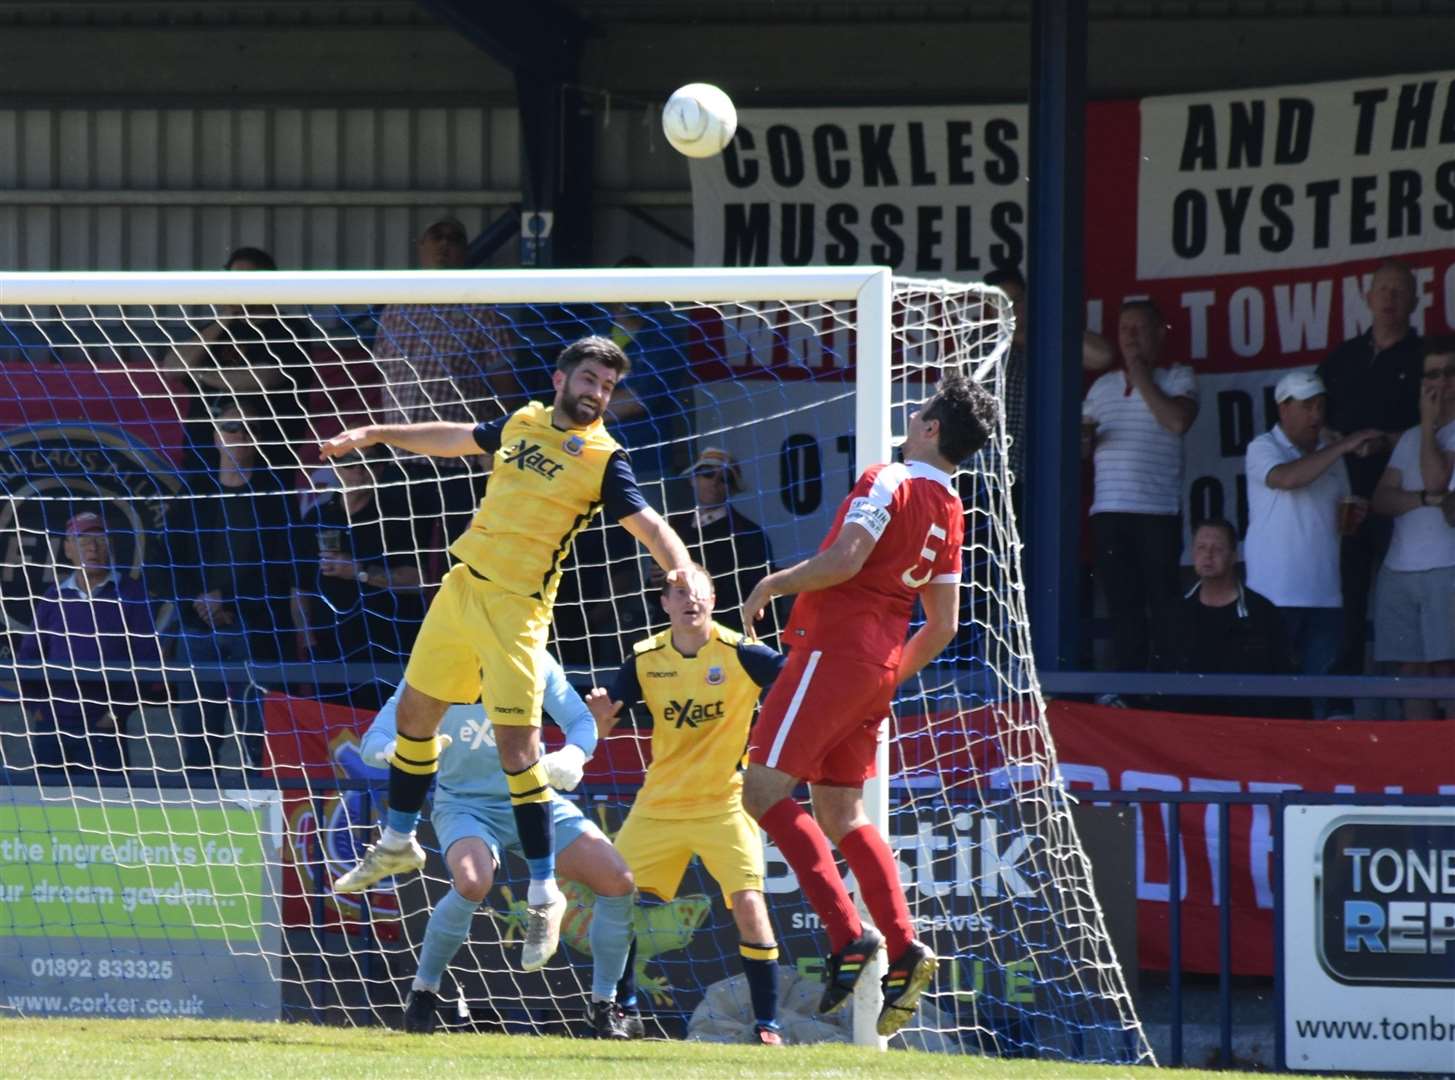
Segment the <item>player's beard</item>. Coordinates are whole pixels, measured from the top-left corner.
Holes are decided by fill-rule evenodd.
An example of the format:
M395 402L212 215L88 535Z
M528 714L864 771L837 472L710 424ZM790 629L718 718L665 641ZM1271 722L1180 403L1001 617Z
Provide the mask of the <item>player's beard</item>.
M595 402L588 402L584 397L571 394L568 390L562 388L561 393L561 408L572 422L585 426L597 419L600 414L600 410Z

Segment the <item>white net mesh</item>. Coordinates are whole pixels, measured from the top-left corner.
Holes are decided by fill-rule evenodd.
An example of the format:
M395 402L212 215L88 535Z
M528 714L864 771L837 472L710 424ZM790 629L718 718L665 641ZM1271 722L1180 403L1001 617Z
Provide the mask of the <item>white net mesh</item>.
M280 307L289 292L225 293L200 307L169 306L165 280L141 304L0 308L0 575L11 704L0 703L0 761L9 785L0 800L0 993L29 1013L123 1012L284 1017L359 1024L396 1023L430 907L447 886L437 851L423 873L354 899L328 888L373 836L385 774L360 758L358 737L399 678L421 618L483 485L476 468L386 452L328 469L315 453L318 441L362 421L492 420L532 397L548 400L556 352L586 332L617 339L635 365L611 411L643 489L713 575L724 624L759 576L813 552L856 477L856 358L860 313L853 300L775 300L783 278L746 275L692 301L568 302L543 289L534 302L456 304L458 288L408 304L376 305L363 285L345 305ZM967 516L961 634L896 700L892 730L889 828L919 931L945 960L905 1041L947 1051L1135 1062L1149 1056L1090 888L1088 867L1061 796L1031 657L1003 427L959 478ZM467 1022L538 1031L570 1030L589 984L590 891L573 886L562 951L543 973L518 972L524 865L509 855L444 988L467 1003ZM696 862L674 901L637 908L638 983L652 1021L667 1033L727 1031L743 1006L732 917ZM551 647L580 687L604 684L636 640L664 626L648 558L622 529L599 520L578 537L555 606ZM945 366L957 366L1005 395L1009 306L997 291L936 282L894 282L889 420L897 435ZM788 1013L815 994L823 939L785 864L769 846L767 899L781 946ZM649 756L649 718L637 715L601 746L576 801L609 834L622 822ZM805 1018L789 1037L847 1037L848 1028ZM730 466L693 476L693 463L714 448ZM787 607L770 613L770 645Z

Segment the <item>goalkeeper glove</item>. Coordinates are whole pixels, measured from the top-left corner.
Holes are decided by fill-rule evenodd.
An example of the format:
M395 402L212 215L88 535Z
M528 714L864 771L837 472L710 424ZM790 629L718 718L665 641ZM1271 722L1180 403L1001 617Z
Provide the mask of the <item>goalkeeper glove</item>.
M554 788L561 791L570 791L579 785L583 777L587 756L584 750L574 744L568 743L560 749L545 755L541 760L549 784Z
M397 740L391 739L383 748L374 755L375 761L382 766L388 766L395 752L397 745ZM438 740L438 750L441 755L451 744L453 740L450 735L442 733L437 736Z

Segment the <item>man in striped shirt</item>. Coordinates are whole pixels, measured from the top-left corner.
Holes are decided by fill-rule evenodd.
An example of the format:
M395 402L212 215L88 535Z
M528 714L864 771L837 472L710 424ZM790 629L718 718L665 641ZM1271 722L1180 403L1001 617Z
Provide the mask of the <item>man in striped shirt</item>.
M1150 298L1124 302L1119 315L1118 336L1123 366L1102 376L1092 385L1083 404L1083 455L1095 454L1095 496L1091 511L1095 575L1103 591L1112 627L1112 669L1126 671L1146 670L1150 613L1176 594L1181 543L1181 497L1184 438L1198 412L1196 378L1190 365L1163 366L1166 320Z

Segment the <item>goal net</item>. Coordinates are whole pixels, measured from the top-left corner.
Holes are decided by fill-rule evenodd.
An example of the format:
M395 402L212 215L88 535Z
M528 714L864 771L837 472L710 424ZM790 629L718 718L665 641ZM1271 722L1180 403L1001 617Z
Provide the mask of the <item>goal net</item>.
M27 1014L244 1016L397 1026L428 913L449 884L437 849L423 873L350 898L329 889L372 837L386 796L385 772L359 756L360 736L400 678L419 623L485 482L476 464L373 452L325 465L318 442L364 421L491 420L530 400L550 400L555 357L566 343L593 332L618 340L634 364L609 416L645 491L715 578L719 621L737 626L737 606L761 575L812 553L861 469L885 459L943 369L960 368L1005 395L1010 306L998 291L845 268L792 271L664 271L0 275L0 768L0 1001ZM894 1042L941 1051L1121 1062L1150 1060L1060 783L1031 655L1003 426L958 478L966 513L962 631L942 656L896 696L882 780L869 799L896 851L918 931L944 960L918 1015ZM520 973L525 865L509 853L444 986L456 1024L541 1032L578 1031L590 979L591 893L573 884L561 951L543 973ZM649 1022L666 1034L729 1039L749 1021L732 920L715 885L695 861L674 900L637 906L637 980ZM577 538L558 593L550 645L579 689L606 684L635 642L665 625L650 559L620 527L598 520ZM824 938L787 865L769 844L767 899L780 948L788 1039L854 1038L853 1021L814 1017ZM598 750L574 799L610 835L622 822L650 757L651 718L634 712ZM787 606L770 612L764 638L774 645Z

